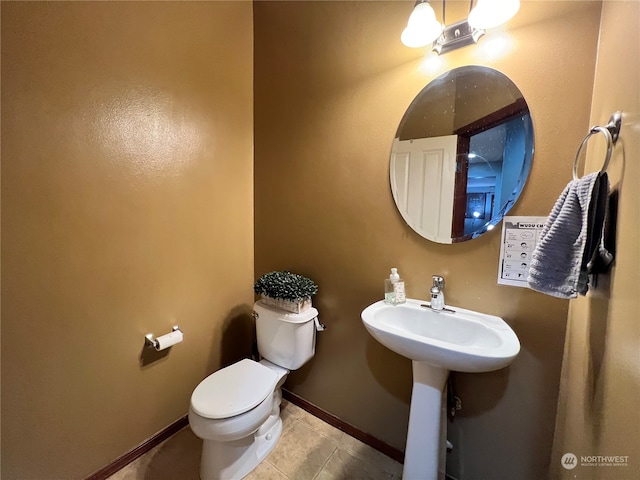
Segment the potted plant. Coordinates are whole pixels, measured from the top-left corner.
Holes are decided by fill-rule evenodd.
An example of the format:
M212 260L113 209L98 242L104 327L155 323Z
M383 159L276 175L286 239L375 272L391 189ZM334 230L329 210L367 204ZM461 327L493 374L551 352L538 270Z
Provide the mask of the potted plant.
M306 277L286 271L273 271L262 276L255 282L254 287L255 293L261 295L263 303L294 313L300 313L311 308L311 297L317 293L318 287L313 281Z

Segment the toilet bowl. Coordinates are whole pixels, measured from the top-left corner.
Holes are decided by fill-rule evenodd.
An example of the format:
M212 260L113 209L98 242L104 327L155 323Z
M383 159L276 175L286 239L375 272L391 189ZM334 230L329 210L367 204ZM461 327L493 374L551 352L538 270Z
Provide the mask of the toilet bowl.
M281 389L290 370L299 368L315 354L315 328L313 320L317 317L317 310L312 308L300 314L288 313L257 302L254 306L258 349L264 358L258 362L248 359L244 359L211 374L198 385L192 394L189 412L189 423L193 433L204 441L200 469L201 480L238 480L250 473L274 448L282 432L282 421L280 417Z
M189 423L194 434L203 440L203 450L200 469L200 475L203 480L232 479L241 479L260 463L276 445L282 430L280 415L281 392L280 388L289 371L264 360L260 362L244 359L211 375L201 382L193 393L189 414Z

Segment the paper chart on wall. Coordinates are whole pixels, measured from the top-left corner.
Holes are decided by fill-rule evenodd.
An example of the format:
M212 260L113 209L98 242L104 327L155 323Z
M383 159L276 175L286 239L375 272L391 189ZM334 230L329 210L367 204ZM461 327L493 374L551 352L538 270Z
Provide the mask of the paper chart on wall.
M532 254L538 242L547 217L529 216L507 216L503 218L501 247L498 274L498 284L528 288L527 280Z

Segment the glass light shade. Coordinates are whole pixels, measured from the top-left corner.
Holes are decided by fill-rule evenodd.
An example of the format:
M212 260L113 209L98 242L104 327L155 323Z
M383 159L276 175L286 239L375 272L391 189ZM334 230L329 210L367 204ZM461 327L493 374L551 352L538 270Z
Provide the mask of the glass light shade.
M468 18L468 22L471 27L479 29L486 29L495 27L506 22L514 16L518 11L520 7L520 0L478 0L477 4L471 11Z
M415 6L415 7L409 18L407 26L402 33L401 38L402 43L411 48L416 48L425 46L437 39L441 34L443 30L443 25L436 19L434 10L428 2L424 2Z

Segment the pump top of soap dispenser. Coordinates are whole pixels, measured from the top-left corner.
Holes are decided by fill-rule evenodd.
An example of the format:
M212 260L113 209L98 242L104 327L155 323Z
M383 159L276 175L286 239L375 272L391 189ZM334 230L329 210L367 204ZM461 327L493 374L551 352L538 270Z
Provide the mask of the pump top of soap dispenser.
M397 268L391 268L391 274L389 278L389 280L393 283L394 283L400 280L400 277L398 273L397 272Z

